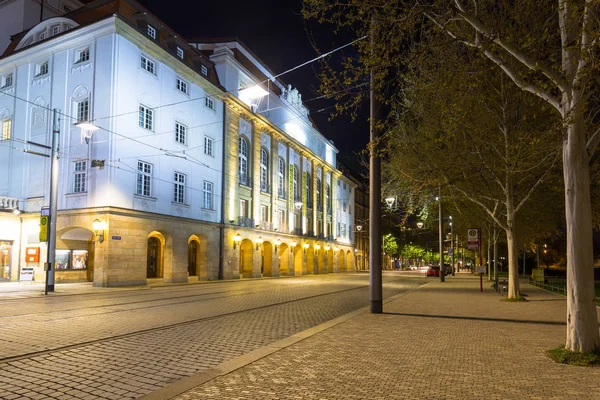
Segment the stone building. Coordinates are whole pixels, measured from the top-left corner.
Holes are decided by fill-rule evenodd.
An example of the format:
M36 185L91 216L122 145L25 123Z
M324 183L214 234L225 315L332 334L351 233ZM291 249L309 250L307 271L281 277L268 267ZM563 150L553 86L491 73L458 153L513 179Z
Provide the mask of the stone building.
M170 282L335 272L354 270L353 220L346 205L353 203L354 185L335 168L336 148L315 128L297 90L283 84L240 41L187 41L134 0L98 0L61 16L51 17L13 36L0 61L0 172L0 242L4 280L27 279L26 269L36 281L43 281L47 245L39 240L40 211L49 204L50 164L47 156L56 114L60 148L56 267L56 281L91 281L98 286L138 285L156 281Z

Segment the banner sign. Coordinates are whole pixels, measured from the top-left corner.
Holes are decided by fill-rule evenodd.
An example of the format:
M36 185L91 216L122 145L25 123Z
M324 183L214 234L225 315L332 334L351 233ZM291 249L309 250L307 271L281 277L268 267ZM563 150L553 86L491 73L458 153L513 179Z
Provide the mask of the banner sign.
M303 206L302 215L306 216L307 202L307 172L303 172L302 181L302 200Z
M290 163L289 168L289 206L288 208L290 212L294 212L294 200L295 202L294 195L294 191L293 193L294 185L293 186L294 178L294 165Z
M468 229L467 240L467 248L470 250L479 248L479 229L475 228L470 228Z

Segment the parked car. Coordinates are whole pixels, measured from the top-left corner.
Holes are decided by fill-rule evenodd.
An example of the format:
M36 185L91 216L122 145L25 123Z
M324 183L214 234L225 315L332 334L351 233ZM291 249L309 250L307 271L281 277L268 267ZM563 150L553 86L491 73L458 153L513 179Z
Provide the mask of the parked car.
M440 275L440 267L438 266L431 266L427 269L426 276L427 277L431 277L429 276L435 277L439 277Z

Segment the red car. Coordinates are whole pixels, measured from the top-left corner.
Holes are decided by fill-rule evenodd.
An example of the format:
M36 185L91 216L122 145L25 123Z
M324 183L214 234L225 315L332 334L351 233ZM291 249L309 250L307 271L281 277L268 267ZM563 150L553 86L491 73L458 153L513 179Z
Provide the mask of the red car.
M440 275L440 267L438 266L430 266L427 271L426 273L426 277L431 277L429 276L435 277L439 277Z

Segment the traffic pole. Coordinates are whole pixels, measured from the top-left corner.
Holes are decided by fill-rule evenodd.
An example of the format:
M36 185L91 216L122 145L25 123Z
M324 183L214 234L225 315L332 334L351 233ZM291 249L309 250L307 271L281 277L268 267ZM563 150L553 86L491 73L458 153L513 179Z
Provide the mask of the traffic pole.
M54 282L56 239L57 207L58 195L59 161L58 155L59 151L59 137L60 133L59 116L59 110L55 108L53 111L53 125L52 138L51 161L51 181L49 205L49 232L46 270L45 295L49 292L54 292Z

